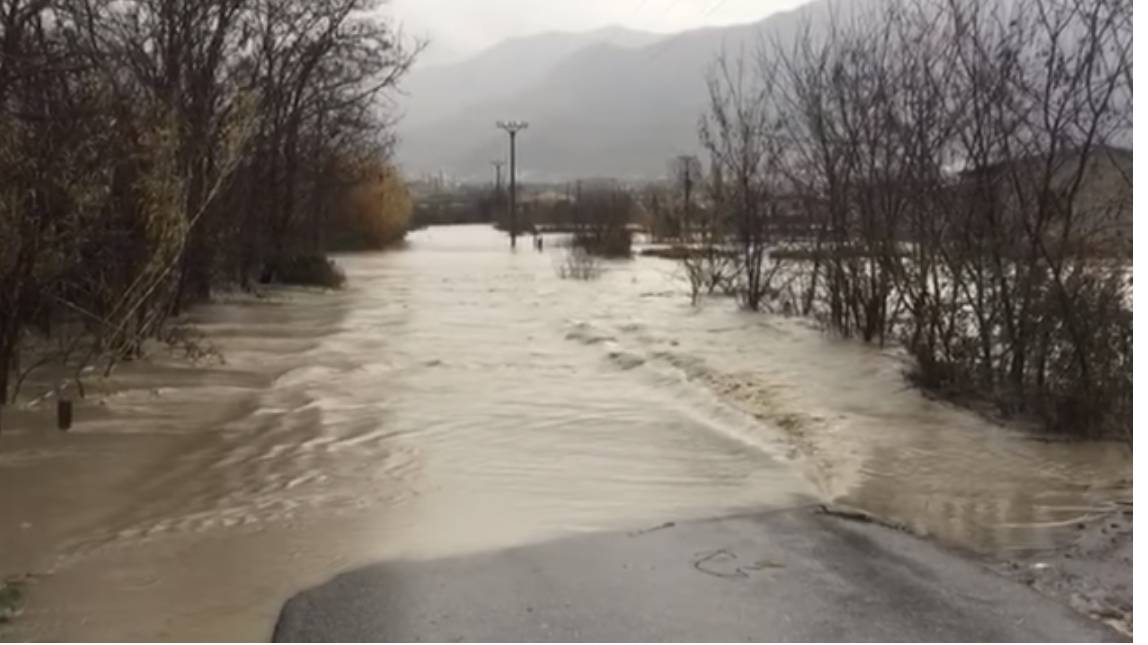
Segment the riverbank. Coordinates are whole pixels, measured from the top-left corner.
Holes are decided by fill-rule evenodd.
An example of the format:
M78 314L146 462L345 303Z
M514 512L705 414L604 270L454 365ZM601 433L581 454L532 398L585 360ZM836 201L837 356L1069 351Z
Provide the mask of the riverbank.
M1132 506L1130 501L1127 510L1117 511L1074 526L1076 537L1063 547L1048 552L1036 553L996 563L993 568L1001 575L1031 587L1040 593L1065 604L1081 614L1108 625L1131 639L1133 635L1133 520Z
M1074 536L1055 548L1004 557L981 559L982 563L998 575L1030 588L1070 608L1084 617L1106 625L1130 639L1133 635L1132 556L1133 552L1132 503L1130 499L1125 510L1113 511L1087 521L1075 523L1072 528ZM821 505L819 512L846 520L877 525L899 532L913 533L908 527L858 510ZM967 551L955 550L966 555Z

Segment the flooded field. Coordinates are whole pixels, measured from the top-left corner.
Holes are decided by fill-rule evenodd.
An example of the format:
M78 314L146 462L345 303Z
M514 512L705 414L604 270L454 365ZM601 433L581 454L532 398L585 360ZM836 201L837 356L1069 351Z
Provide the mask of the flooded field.
M522 246L512 255L502 235L484 226L419 230L401 252L340 257L350 283L342 293L288 291L197 308L193 320L227 360L222 364L185 365L172 359L125 366L78 408L75 430L56 434L46 407L12 414L0 438L0 574L33 574L25 616L0 636L21 639L266 639L278 607L292 592L354 566L385 558L427 558L539 541L577 532L642 528L673 520L829 502L855 507L957 547L993 555L1055 546L1071 526L1131 498L1131 454L1124 445L1050 443L990 424L978 416L926 398L905 383L898 354L827 337L800 320L739 312L728 300L691 308L673 262L647 258L612 265L592 283L557 279L554 256Z

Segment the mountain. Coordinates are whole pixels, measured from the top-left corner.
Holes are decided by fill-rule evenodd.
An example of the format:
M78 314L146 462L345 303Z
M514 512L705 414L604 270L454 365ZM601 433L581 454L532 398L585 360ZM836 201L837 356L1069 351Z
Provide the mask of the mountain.
M795 10L773 15L757 23L727 27L700 29L662 37L617 29L587 34L547 34L505 42L466 62L418 73L407 84L406 115L399 130L398 160L410 176L441 172L462 179L486 179L490 174L490 160L507 158L507 135L494 127L497 120L529 120L530 128L519 136L519 171L521 178L558 179L593 176L649 178L661 176L671 156L697 151L697 123L708 101L704 76L722 49L734 56L744 50L750 56L759 42L791 39L805 24L815 31L829 21L831 2L849 2L848 9L879 0L820 0Z
M661 39L661 35L615 27L581 33L552 32L504 41L460 63L422 68L416 66L403 83L402 91L405 96L402 102L404 126L412 128L422 127L464 111L473 104L509 98L539 82L563 60L580 50L597 45L615 46L625 48L647 46Z

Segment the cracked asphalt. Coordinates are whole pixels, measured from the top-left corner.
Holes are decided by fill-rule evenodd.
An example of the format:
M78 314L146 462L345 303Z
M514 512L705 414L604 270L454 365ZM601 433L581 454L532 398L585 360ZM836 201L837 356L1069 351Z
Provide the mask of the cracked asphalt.
M280 641L1074 641L1119 641L1123 636L1022 585L992 573L978 561L891 529L819 514L807 508L754 515L662 525L628 533L593 534L495 552L433 561L395 561L348 572L288 600L282 611L273 636Z

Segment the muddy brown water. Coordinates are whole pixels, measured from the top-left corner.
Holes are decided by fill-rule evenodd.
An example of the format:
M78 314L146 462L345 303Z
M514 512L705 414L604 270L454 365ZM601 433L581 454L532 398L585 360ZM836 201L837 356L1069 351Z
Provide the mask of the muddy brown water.
M161 358L123 367L77 407L75 428L67 435L52 431L48 405L11 413L0 436L0 574L31 574L25 614L0 637L22 639L264 639L282 602L293 592L355 566L386 558L429 558L540 541L578 532L642 528L668 521L827 502L856 507L954 546L989 555L1054 547L1079 523L1131 497L1131 455L1119 443L1047 443L920 395L901 378L905 364L896 352L827 337L803 321L745 313L723 300L691 308L673 262L649 258L611 265L593 282L559 280L554 253L509 252L504 237L486 226L419 230L404 251L339 257L350 286L339 294L286 289L263 299L241 298L198 308L192 319L226 358L226 364L192 365Z

